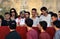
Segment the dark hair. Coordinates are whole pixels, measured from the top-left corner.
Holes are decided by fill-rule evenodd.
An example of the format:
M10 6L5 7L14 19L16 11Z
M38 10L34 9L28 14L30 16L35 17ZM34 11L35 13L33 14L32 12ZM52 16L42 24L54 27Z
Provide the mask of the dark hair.
M41 10L47 11L47 8L45 7L43 7L39 10L43 11Z
M39 22L39 23L44 30L46 30L47 26L47 22L46 21L43 21Z
M28 17L25 21L25 24L27 24L27 26L32 27L33 23L33 20L29 18Z
M4 20L4 17L1 15L0 14L0 19L3 20Z
M52 15L55 13L51 11L47 14L50 14L52 18Z
M21 14L23 14L27 11L24 10L23 9L20 13Z
M16 22L14 21L10 21L9 24L9 28L12 29L16 29Z
M30 15L30 12L28 11L24 12L27 13Z
M58 15L55 13L54 13L51 15L55 17L58 18Z
M53 22L53 26L54 25L58 28L60 28L60 21L58 20L57 20Z
M60 13L60 11L57 12Z
M12 8L11 7L10 12L11 17L13 12L15 13L15 17L16 19L18 15L15 9L16 8ZM13 10L15 11L12 11Z
M37 11L37 9L35 8L33 8L31 9Z
M10 16L10 13L9 12L5 12L5 15L9 14Z

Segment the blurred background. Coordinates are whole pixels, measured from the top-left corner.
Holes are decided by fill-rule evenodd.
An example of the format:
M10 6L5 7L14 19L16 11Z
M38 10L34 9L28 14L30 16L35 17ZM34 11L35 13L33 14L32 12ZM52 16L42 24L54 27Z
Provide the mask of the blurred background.
M1 14L4 15L4 13L10 10L10 8L15 8L17 11L19 15L19 12L22 10L30 11L30 13L32 8L37 8L38 14L40 14L40 8L43 6L47 7L49 11L58 12L60 9L60 0L0 0L0 16Z

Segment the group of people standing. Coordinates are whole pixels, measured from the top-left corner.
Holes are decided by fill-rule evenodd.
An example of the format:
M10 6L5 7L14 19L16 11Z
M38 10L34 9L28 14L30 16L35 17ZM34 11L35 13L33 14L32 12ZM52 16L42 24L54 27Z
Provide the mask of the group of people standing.
M28 11L24 11L26 10L21 11L19 17L15 9L13 8L10 9L10 12L5 12L4 17L4 19L0 14L0 26L9 26L11 33L5 38L8 39L21 39L23 38L19 37L18 33L17 35L15 28L16 30L16 26L22 26L20 27L24 26L22 27L27 27L27 32L28 30L27 35L27 39L39 39L37 38L42 39L51 39L48 33L45 31L47 27L54 27L57 32L56 33L54 39L58 39L56 38L60 39L59 35L60 37L60 32L59 34L60 30L60 23L59 25L60 21L59 22L60 18L60 10L58 14L58 16L56 13L52 12L48 12L48 9L45 7L43 7L39 10L41 11L41 15L38 15L37 10L36 8L32 8L31 13L30 15L30 12ZM37 31L36 31L31 27L38 27L39 29L40 31L41 29L41 32L39 36L38 35ZM30 16L32 13L32 17L30 19ZM13 33L12 34L12 32L13 32Z

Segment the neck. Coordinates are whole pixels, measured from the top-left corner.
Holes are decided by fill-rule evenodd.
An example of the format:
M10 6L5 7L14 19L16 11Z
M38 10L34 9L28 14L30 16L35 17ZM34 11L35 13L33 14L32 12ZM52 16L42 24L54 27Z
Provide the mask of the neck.
M47 14L47 13L43 15L45 16L49 15Z
M41 32L45 32L45 30L41 29Z
M56 28L56 31L60 30L60 29Z
M5 19L6 21L10 21L10 19Z
M15 31L15 29L10 29L10 32Z
M32 30L32 28L31 27L27 27L28 31Z

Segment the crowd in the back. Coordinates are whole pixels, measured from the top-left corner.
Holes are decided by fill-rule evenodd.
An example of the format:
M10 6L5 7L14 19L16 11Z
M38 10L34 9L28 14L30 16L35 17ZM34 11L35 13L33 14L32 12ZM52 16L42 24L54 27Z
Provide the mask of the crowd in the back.
M39 39L37 38L42 39L51 39L48 33L45 31L47 27L54 27L56 31L56 33L54 37L54 39L60 39L60 11L57 12L59 13L55 13L51 11L47 11L49 10L45 7L43 7L40 9L41 13L39 16L36 8L32 8L31 13L31 14L30 13L29 11L24 11L26 10L20 11L20 15L19 16L14 8L12 8L11 7L10 12L5 12L4 17L1 15L0 16L0 26L10 26L10 28L11 30L9 31L14 31L16 29L16 26L27 27L27 32L28 30L27 35L27 39ZM33 29L31 28L33 27L38 27L41 32L41 34L39 36L38 38L38 33ZM29 16L31 15L32 13L32 17ZM6 39L12 38L10 37ZM15 32L14 32L15 34L14 35L17 33ZM14 37L13 39L15 39ZM14 26L15 26L15 27L14 28ZM13 34L12 33L12 35L13 35ZM11 35L10 34L10 36L11 36ZM7 35L7 37L8 37L8 36ZM16 37L17 37L17 36L16 35ZM21 39L21 38L20 37L20 39Z

